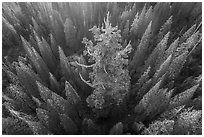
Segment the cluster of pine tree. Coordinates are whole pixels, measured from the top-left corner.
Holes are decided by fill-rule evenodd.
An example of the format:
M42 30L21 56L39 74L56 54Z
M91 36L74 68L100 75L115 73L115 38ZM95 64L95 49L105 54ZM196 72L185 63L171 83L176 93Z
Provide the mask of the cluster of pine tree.
M201 25L202 3L2 3L2 42L3 48L15 49L19 48L21 52L9 60L9 54L3 59L2 68L8 79L8 84L4 85L2 93L2 133L11 135L26 134L50 135L55 134L81 134L85 135L96 134L128 135L132 134L149 135L202 134L202 98L201 83L202 79L201 72L201 43L202 39Z

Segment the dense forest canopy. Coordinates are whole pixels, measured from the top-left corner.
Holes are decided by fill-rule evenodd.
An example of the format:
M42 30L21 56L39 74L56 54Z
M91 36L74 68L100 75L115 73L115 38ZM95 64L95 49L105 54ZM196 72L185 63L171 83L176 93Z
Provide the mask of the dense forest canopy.
M134 134L139 135L185 135L189 134L193 135L202 134L202 28L202 3L196 2L169 3L165 2L158 3L108 2L55 2L51 3L41 2L3 2L2 7L2 67L3 71L2 82L2 133L7 135L28 134L48 135L55 134L105 135L109 134L124 135Z

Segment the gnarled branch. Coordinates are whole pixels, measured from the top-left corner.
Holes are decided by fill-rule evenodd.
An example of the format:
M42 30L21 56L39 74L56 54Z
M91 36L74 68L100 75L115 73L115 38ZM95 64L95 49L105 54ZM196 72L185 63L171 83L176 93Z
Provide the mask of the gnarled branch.
M88 65L81 64L76 61L75 62L76 64L82 67L89 68L96 66L94 65L96 64Z
M80 73L79 74L79 75L82 81L91 87L94 88L94 86L90 83L88 81L84 80Z
M106 74L108 74L106 70L105 66L103 67Z
M88 54L94 57L94 56L91 52L90 54L90 50L88 48L87 50Z

